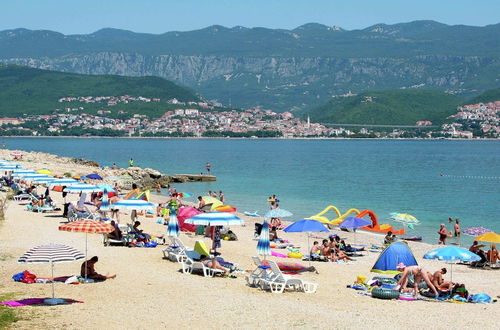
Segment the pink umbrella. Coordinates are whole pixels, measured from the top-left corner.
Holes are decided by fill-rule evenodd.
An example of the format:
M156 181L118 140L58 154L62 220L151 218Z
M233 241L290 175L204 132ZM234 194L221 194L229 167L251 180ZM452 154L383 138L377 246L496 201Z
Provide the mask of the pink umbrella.
M196 209L192 207L181 207L178 212L177 217L181 231L185 231L194 232L196 231L197 225L193 225L184 223L185 220L190 218L196 215L202 213Z

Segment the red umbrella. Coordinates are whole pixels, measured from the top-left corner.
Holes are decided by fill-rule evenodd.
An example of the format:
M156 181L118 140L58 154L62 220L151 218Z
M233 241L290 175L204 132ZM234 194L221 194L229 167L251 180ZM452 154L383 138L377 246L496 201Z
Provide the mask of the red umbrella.
M102 222L91 220L81 220L72 222L59 226L59 230L63 231L74 232L85 232L86 236L85 243L86 243L85 248L85 255L86 259L85 263L87 263L87 233L102 234L106 234L111 232L115 230L115 229L112 225ZM85 271L87 272L87 267L85 267ZM85 278L88 276L85 274Z
M184 223L185 220L194 216L201 213L200 211L192 207L181 207L177 213L177 217L181 231L184 231L195 232L197 227L198 226Z

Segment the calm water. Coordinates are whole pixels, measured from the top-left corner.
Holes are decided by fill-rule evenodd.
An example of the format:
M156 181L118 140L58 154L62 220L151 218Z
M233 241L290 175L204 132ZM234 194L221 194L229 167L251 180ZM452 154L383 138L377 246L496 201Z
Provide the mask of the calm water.
M436 241L436 232L440 224L450 217L461 219L463 228L481 225L500 232L500 218L497 212L500 205L500 141L444 141L314 140L145 139L101 139L5 138L0 140L6 143L8 148L48 152L60 155L92 159L105 166L111 166L113 162L125 167L132 156L137 166L154 168L166 173L201 173L207 160L212 164L212 173L217 176L218 181L214 183L191 183L177 186L177 190L203 195L209 190L224 190L228 204L238 207L240 211L257 211L262 215L268 207L266 198L275 193L281 201L281 207L294 213L293 221L317 213L329 205L336 205L342 213L352 208L373 210L382 221L400 226L387 220L389 213L398 211L412 214L423 222L410 234L423 235L427 241Z

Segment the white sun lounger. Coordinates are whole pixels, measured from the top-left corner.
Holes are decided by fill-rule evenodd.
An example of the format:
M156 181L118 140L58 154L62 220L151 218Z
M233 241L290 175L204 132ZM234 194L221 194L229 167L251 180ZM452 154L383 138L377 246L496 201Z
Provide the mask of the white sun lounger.
M248 285L254 287L259 286L261 280L265 280L270 278L270 272L271 274L270 267L265 267L259 257L254 256L252 259L255 265L256 265L256 269L251 273L244 276L246 280Z
M181 262L181 260L185 255L186 251L195 251L191 248L186 247L182 241L177 237L175 237L169 236L170 239L172 244L163 249L164 258L172 261Z
M214 269L206 266L203 262L193 260L200 257L197 251L191 250L193 251L185 251L185 256L183 256L181 260L182 268L183 273L193 274L191 273L196 270L202 270L204 277L213 277L217 274L221 274L225 271L218 269Z
M302 291L306 293L313 293L317 291L318 284L304 281L301 279L292 277L288 275L283 274L276 263L273 261L268 261L268 263L271 268L271 274L269 277L261 279L259 281L261 288L266 289L266 288L270 289L272 293L280 293L284 292L285 288L292 289L298 291Z

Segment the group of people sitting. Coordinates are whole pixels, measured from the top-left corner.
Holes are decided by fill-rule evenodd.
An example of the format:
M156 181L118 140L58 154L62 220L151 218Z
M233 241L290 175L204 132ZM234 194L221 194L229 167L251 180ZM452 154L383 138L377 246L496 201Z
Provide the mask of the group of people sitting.
M328 239L324 239L320 245L318 241L314 241L313 245L310 251L310 254L312 257L317 256L322 256L326 257L329 261L335 262L340 260L347 261L352 261L353 259L349 257L347 253L355 252L364 250L364 248L354 248L350 245L347 245L343 239L342 241L338 235L331 235Z
M495 244L492 244L490 248L486 253L485 251L480 248L484 246L485 245L480 245L478 241L474 241L470 248L469 247L469 251L474 253L478 255L481 259L481 260L477 262L480 264L484 264L487 262L491 263L495 263L500 260L499 254L497 249L496 248Z
M407 266L403 263L397 264L397 269L402 272L402 276L398 280L398 285L397 289L401 292L413 292L416 297L419 292L419 285L423 280L431 291L432 290L436 297L439 296L439 292L450 290L457 287L464 287L464 285L449 281L445 281L443 276L447 273L447 268L442 268L432 273L425 270L420 266L417 265L413 266ZM411 275L413 278L413 287L408 286Z

